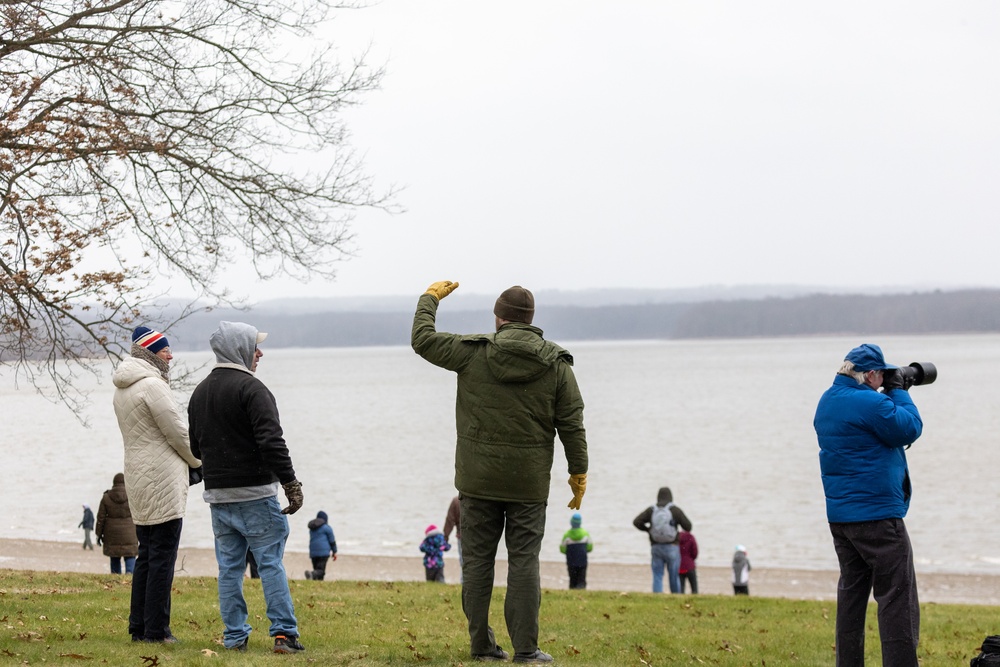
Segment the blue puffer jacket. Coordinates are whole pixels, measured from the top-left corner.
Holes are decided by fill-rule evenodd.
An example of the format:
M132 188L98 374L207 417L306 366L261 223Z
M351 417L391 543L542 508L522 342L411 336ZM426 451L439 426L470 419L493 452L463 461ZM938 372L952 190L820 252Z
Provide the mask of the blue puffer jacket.
M922 419L908 392L899 389L883 394L849 376L837 375L832 386L823 395L819 402L814 421L820 449L819 458L826 499L828 522L848 523L905 517L911 496L911 489L904 447L913 443L922 434Z
M334 532L328 522L328 515L323 511L319 511L316 518L310 521L307 525L310 531L310 539L309 552L310 558L322 558L337 553L337 547Z

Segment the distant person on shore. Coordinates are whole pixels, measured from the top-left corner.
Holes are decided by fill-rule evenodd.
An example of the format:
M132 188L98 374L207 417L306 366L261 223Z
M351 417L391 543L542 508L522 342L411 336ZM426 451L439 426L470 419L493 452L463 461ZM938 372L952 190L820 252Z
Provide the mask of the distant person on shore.
M697 542L694 536L690 531L683 530L679 532L679 539L678 543L680 552L679 576L681 585L681 593L685 593L687 585L690 584L692 594L698 594L698 585L697 578L696 561L698 554L698 547Z
M749 595L749 582L751 567L750 561L747 556L747 550L745 546L741 545L736 545L732 562L732 579L734 595Z
M78 525L78 528L83 528L85 535L82 547L84 550L88 549L93 550L94 548L91 538L91 531L93 531L95 527L95 518L93 512L88 504L83 504L83 516L81 521Z
M459 561L460 570L464 566L461 541L461 524L460 519L461 515L460 500L458 496L454 496L450 503L447 512L443 530L445 541L451 543L451 536L453 528L455 532L455 537L454 544L456 548Z
M563 536L560 546L560 551L566 558L570 589L587 589L586 575L588 564L588 554L593 550L593 542L589 533L582 528L582 517L580 513L574 513L570 520L570 529Z
M327 512L319 511L314 519L307 524L310 533L309 548L309 553L312 564L312 569L305 572L306 579L317 580L324 580L328 562L332 555L333 562L337 560L337 547L334 532L328 521Z
M664 566L667 570L670 593L681 593L681 587L679 574L681 558L679 543L678 526L689 532L693 525L681 508L672 503L672 493L669 487L661 487L658 492L657 501L634 518L633 524L636 528L649 534L651 549L652 591L656 593L663 593Z
M426 581L445 583L444 568L444 552L451 550L451 545L446 541L442 532L436 525L432 524L425 529L425 535L419 547L420 551L424 554L423 559Z
M122 558L124 561L126 574L132 574L138 551L138 540L135 525L132 520L125 483L124 473L117 473L113 478L112 488L105 491L101 500L97 515L95 533L98 545L102 545L104 555L110 558L110 571L114 574L122 574Z
M890 667L916 666L919 635L919 609L912 548L904 522L912 492L905 450L922 435L922 419L908 392L908 385L896 366L887 363L878 345L864 344L849 351L829 388L821 397L813 420L819 446L819 458L826 501L827 516L840 566L836 627L836 667L863 666L867 604L872 591L877 604L883 666Z
M496 554L501 535L505 535L508 554L508 578L504 614L518 663L552 663L552 657L538 648L540 595L539 561L557 432L564 448L573 496L568 507L579 510L586 487L588 461L582 398L572 370L572 355L542 337L543 331L531 325L535 301L530 291L517 285L502 292L494 306L496 333L461 335L435 331L438 303L458 287L458 282L444 281L433 283L418 300L411 336L412 347L423 359L457 374L455 484L459 492L463 557L463 610L468 619L472 659L487 661L507 660L510 655L498 645L489 622Z
M249 568L249 579L260 579L259 569L256 560L253 555L253 553L248 547L246 555L246 563Z
M167 338L163 334L140 325L133 332L130 356L123 359L114 372L114 407L124 444L124 478L132 520L135 524L139 547L133 573L129 630L133 640L160 643L177 643L170 629L172 583L189 488L189 470L202 464L191 450L187 429L169 386L169 363L173 358Z
M188 408L192 448L204 460L204 498L210 505L219 573L218 580L220 612L225 628L222 640L226 649L247 651L251 628L243 588L247 550L251 550L258 564L275 653L296 653L306 650L299 640L299 631L283 559L289 527L286 515L296 513L303 504L302 484L297 480L279 420L275 397L254 374L263 353L258 346L268 336L249 324L223 321L209 339L217 362L207 377L194 389ZM281 510L277 495L282 488L289 504Z

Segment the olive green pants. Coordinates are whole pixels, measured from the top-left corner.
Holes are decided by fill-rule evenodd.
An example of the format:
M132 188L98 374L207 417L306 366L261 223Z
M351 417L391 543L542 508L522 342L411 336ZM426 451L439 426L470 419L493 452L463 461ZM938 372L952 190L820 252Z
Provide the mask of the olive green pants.
M515 653L531 654L538 648L538 623L541 594L539 570L539 556L545 525L546 503L514 503L473 498L462 494L460 498L463 563L462 601L464 612L468 620L472 655L491 654L497 645L493 631L489 624L489 611L493 588L495 560L500 539L504 534L508 555L508 573L504 615Z

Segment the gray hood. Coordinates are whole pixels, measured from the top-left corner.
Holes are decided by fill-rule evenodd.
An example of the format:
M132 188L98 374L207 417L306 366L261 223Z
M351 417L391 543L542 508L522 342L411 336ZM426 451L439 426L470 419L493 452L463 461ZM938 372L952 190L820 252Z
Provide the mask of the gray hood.
M252 368L257 342L258 329L246 323L221 321L219 328L210 336L210 344L219 364L232 364L242 366L248 370Z

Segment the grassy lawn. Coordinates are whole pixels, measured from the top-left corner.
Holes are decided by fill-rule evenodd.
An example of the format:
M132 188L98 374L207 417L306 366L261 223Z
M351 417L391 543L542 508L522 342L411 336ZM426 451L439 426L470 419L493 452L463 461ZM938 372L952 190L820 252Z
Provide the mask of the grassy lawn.
M217 609L217 590L213 578L183 577L175 578L172 609L172 631L183 643L169 646L131 643L127 628L131 578L111 575L43 573L0 569L0 666L53 664L163 667L178 665L423 665L469 665L468 642L459 586L418 582L396 583L290 581L305 652L297 655L273 655L259 579L245 581L253 631L248 653L227 652L221 645L222 624ZM734 666L833 665L834 603L730 596L681 596L595 591L545 590L542 600L540 646L564 666L617 665L730 665ZM968 665L985 636L1000 632L1000 614L996 607L923 604L919 655L922 667ZM505 588L494 593L493 623L500 645L511 650L502 615ZM869 608L868 665L880 665L874 603Z

